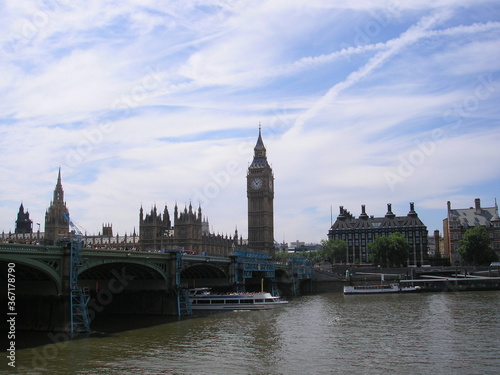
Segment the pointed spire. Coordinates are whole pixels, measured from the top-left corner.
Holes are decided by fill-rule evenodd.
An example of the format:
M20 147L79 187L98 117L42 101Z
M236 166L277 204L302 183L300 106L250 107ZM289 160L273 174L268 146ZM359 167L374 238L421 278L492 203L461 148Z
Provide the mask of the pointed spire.
M61 176L61 169L59 166L58 175L56 186L54 192L53 198L53 202L54 204L59 203L64 204L64 192L62 187Z
M261 151L261 150L265 152L266 150L262 139L261 130L261 125L259 122L259 130L258 139L256 145L254 149L254 151ZM265 155L266 154L262 155L265 156Z
M261 127L259 123L259 132L257 142L254 148L254 157L249 169L256 169L265 168L269 166L266 155L266 149L263 142L261 132Z

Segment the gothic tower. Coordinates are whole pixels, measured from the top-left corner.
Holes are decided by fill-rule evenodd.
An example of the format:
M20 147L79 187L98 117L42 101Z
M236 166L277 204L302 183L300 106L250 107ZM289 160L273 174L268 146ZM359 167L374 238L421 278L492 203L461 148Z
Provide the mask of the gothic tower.
M33 221L30 219L28 211L24 212L24 207L22 203L21 203L17 217L16 224L15 233L18 234L33 233Z
M191 202L189 205L189 210L185 207L183 212L179 212L177 205L175 205L174 216L174 231L175 241L177 245L185 250L190 250L194 251L198 254L201 254L202 248L202 232L203 228L202 211L200 205L197 211L193 210Z
M248 169L247 178L248 220L248 249L266 253L274 257L274 222L273 218L274 214L273 206L274 192L274 179L272 170L267 160L265 147L262 140L260 125L257 143L254 149L254 158Z
M170 232L172 229L169 212L166 204L163 213L163 217L158 211L155 203L150 213L145 215L141 204L140 213L139 228L140 244L141 250L154 250L167 249L171 248L171 239Z
M59 169L58 177L51 204L47 210L45 216L45 241L49 244L54 244L58 239L60 235L69 235L69 224L67 220L64 216L65 213L69 218L69 213L64 200L64 193L61 181L61 170Z

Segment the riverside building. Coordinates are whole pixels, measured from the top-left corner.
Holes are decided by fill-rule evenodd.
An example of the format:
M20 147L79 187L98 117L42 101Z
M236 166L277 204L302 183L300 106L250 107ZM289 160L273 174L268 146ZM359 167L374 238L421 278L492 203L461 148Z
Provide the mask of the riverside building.
M368 245L373 242L376 237L381 236L388 236L396 232L402 233L405 237L410 247L409 257L407 261L407 266L419 266L424 265L428 258L427 249L427 243L428 233L427 228L418 216L414 209L413 201L410 205L410 210L406 216L396 216L392 211L392 206L389 202L387 206L387 213L382 217L369 216L366 212L365 205L361 206L361 215L357 218L353 215L342 206L340 206L340 213L328 232L328 239L340 239L345 241L348 245L346 257L348 263L352 264L357 263L369 263L369 255Z
M452 209L450 200L447 203L447 216L443 221L443 228L444 256L449 258L451 265L461 265L461 258L457 251L460 246L460 241L467 229L477 226L481 226L485 227L490 238L493 249L500 255L500 218L498 214L498 206L496 202L494 207L481 207L481 201L477 197L474 202L474 207L466 208L460 208Z

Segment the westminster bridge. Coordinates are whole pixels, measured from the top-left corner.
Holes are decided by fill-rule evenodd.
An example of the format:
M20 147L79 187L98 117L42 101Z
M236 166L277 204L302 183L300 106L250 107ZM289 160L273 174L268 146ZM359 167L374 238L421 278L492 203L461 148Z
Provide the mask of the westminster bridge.
M83 248L80 252L78 283L89 294L88 309L90 320L98 313L174 315L179 315L178 288L209 287L222 290L255 291L260 289L262 279L266 290L295 295L310 285L311 274L304 263L279 264L267 259L242 259L241 254L257 254L236 251L234 256L227 257L190 255L175 251L162 253L153 252ZM67 330L67 324L70 318L70 281L71 259L69 247L13 244L0 244L0 267L4 288L8 286L13 293L2 293L1 301L4 307L8 305L7 296L15 295L15 311L17 315L17 327L21 329L44 330Z

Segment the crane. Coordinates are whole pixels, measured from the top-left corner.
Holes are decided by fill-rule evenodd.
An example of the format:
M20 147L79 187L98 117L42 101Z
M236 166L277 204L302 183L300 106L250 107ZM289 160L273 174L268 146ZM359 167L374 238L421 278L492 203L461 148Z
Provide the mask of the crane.
M81 253L82 247L82 232L78 227L69 217L66 213L63 213L64 218L68 221L71 231L70 254L70 289L71 319L71 325L70 329L72 334L79 332L90 332L90 321L88 311L88 303L89 299L88 292L88 288L83 288L79 285L78 278L79 270L82 265Z

